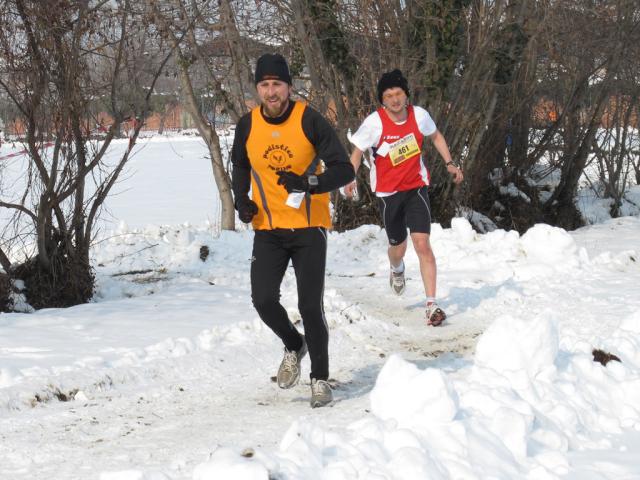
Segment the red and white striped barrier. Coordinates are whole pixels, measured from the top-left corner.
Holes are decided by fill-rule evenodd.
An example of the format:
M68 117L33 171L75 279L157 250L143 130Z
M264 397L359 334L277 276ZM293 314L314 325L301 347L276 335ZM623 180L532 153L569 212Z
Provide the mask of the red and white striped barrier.
M28 153L28 149L24 149L17 152L12 153L0 156L0 161L10 158L22 155ZM54 142L48 142L44 144L39 148L47 148L54 145Z
M13 153L1 156L0 155L0 160L4 160L12 157L19 156L27 152L26 148L25 150L24 148L23 150Z

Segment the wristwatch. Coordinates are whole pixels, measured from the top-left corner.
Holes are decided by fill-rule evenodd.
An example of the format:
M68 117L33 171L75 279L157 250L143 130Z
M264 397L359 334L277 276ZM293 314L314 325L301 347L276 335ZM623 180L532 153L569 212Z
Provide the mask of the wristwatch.
M307 178L309 186L312 187L309 189L313 189L318 186L319 182L318 181L318 177L315 175L309 175Z

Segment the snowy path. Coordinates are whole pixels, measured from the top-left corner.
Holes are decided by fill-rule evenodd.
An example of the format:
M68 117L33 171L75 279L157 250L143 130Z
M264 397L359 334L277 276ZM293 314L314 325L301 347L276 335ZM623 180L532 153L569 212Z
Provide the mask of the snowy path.
M507 238L483 237L452 242L450 236L464 237L465 232L446 230L447 242L438 243L442 305L452 316L443 328L426 328L416 259L407 258L409 285L405 296L397 298L389 293L383 237L374 228L332 238L325 296L326 313L331 329L331 362L336 401L330 408L309 409L308 363L304 365L302 383L290 391L281 391L270 380L281 358L281 346L258 320L249 302L247 253L250 235L218 240L235 245L204 270L198 266L176 273L169 269L163 281L127 287L126 280L104 284L103 289L131 288L153 290L154 295L136 296L63 310L42 311L31 316L11 315L0 317L0 328L24 330L25 363L32 362L52 338L62 344L75 326L80 333L72 350L54 358L64 368L46 370L43 358L42 373L22 379L14 374L14 384L0 392L0 479L54 478L75 479L98 478L97 473L144 467L145 472L163 472L173 479L192 479L194 467L205 461L218 445L275 450L292 423L300 418L321 424L327 430L341 431L352 422L371 415L369 394L383 365L394 352L423 369L433 365L453 375L471 362L477 338L495 318L504 315L527 319L548 311L564 320L558 325L564 341L585 342L580 333L611 329L623 318L640 309L640 269L632 254L623 250L628 243L601 245L596 228L587 235L574 234L577 244L586 246L590 263L562 267L514 254ZM81 390L74 400L35 402L32 409L27 404L37 391L42 398L49 384L66 395ZM293 275L288 271L283 287L283 302L294 317L296 303ZM16 354L18 347L0 339L0 355ZM68 328L49 329L46 337L33 331L53 324ZM197 244L194 239L177 236L177 243ZM637 235L638 223L633 223L625 235ZM110 332L109 328L131 329L126 333ZM31 330L20 322L33 322ZM493 242L505 248L490 248ZM103 257L115 257L110 250Z

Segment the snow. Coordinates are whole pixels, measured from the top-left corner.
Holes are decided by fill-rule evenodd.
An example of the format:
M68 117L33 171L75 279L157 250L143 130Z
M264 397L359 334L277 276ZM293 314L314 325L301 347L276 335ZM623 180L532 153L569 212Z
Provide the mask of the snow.
M530 203L531 201L529 197L523 192L516 187L514 183L510 182L507 186L499 186L499 191L501 195L516 197L522 198L525 202Z
M330 235L324 305L330 329L331 382L336 400L329 408L309 408L308 362L303 362L303 381L291 390L280 390L272 380L282 355L282 345L261 322L251 305L249 287L252 231L221 232L216 223L215 189L203 144L196 138L144 139L110 208L113 218L105 224L92 252L99 287L92 303L71 308L0 315L0 478L15 480L31 478L120 480L299 479L625 479L640 478L640 305L639 218L602 219L600 223L570 233L541 223L522 235L497 229L480 235L464 218L455 218L450 229L433 224L432 241L439 267L438 298L450 316L442 328L426 328L417 258L410 247L406 260L408 286L402 298L389 292L385 233L373 225ZM298 320L295 278L290 268L282 285L282 302L292 318ZM605 366L593 361L592 349L602 349L619 357ZM204 261L199 258L203 245L211 252Z

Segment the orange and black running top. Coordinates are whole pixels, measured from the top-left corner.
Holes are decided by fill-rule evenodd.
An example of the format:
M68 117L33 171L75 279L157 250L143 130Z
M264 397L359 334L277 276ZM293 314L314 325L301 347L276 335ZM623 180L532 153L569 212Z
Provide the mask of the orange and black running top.
M252 220L253 228L257 230L269 230L279 228L293 229L319 226L329 228L331 224L329 205L329 192L351 181L354 175L349 159L334 130L319 113L302 103L291 101L289 107L281 117L274 119L264 116L258 106L239 120L236 129L231 159L233 165L232 184L235 199L247 195L251 186L251 199L258 205L258 212ZM297 209L286 205L288 194L284 186L277 184L279 171L291 171L299 175L316 174L320 183Z

